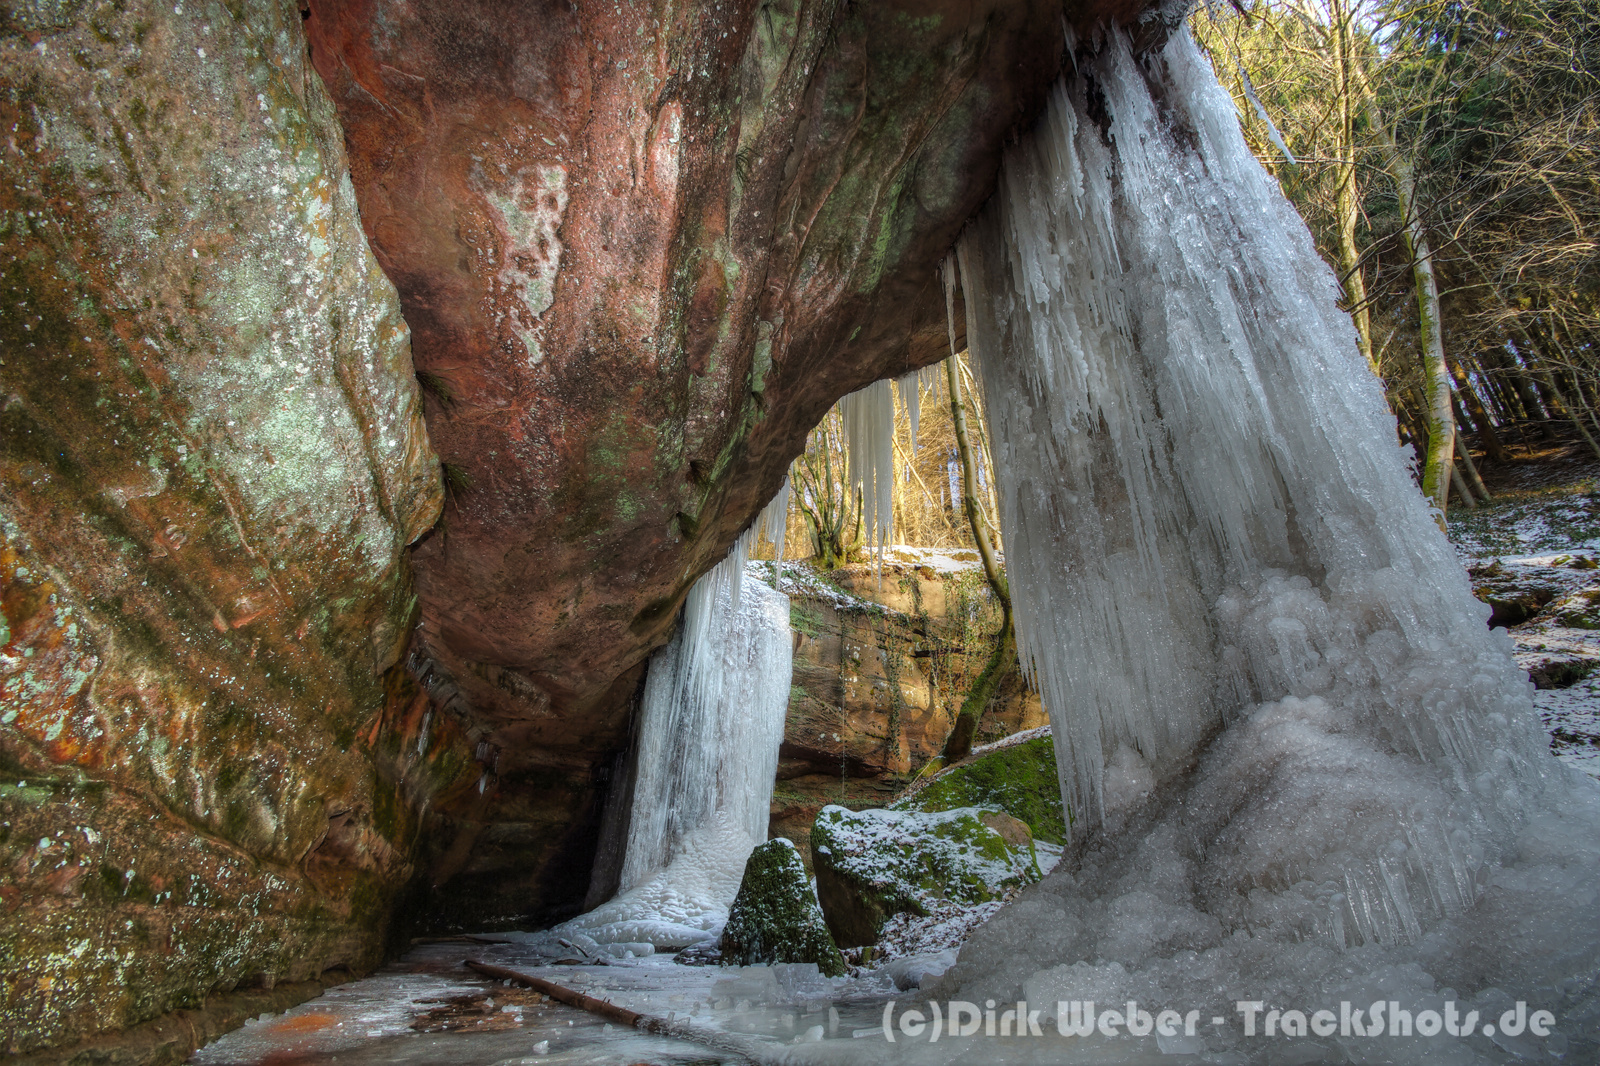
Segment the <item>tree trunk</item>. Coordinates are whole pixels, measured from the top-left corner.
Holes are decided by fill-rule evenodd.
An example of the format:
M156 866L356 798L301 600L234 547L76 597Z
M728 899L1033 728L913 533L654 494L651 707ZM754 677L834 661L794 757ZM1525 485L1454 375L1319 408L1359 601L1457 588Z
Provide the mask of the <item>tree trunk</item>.
M1015 640L1013 623L1009 602L1002 601L1003 625L986 666L964 699L942 753L942 762L946 766L952 765L969 755L984 712L1015 662Z
M1519 362L1508 353L1501 353L1506 375L1515 393L1527 413L1527 419L1536 426L1541 439L1550 440L1552 435L1549 423L1549 417L1540 404L1531 383Z
M1600 459L1600 446L1589 431L1579 411L1568 403L1556 384L1554 373L1548 373L1545 382L1553 400L1570 415L1572 422L1593 454Z
M1381 371L1373 350L1370 315L1360 255L1356 242L1356 230L1360 215L1360 197L1355 143L1356 89L1353 66L1356 61L1350 34L1351 12L1345 9L1342 0L1332 0L1330 7L1330 32L1338 81L1340 134L1339 157L1335 167L1339 279L1345 295L1345 304L1357 332L1359 350L1374 374L1381 377Z
M1460 442L1457 452L1462 461L1468 483L1481 500L1486 502L1491 499L1491 494L1484 483L1481 477L1468 447L1465 442Z
M1448 504L1453 463L1455 429L1451 403L1450 372L1444 355L1439 297L1432 250L1418 211L1414 173L1410 161L1401 153L1369 92L1367 101L1374 130L1382 139L1401 212L1405 247L1411 259L1419 321L1419 334L1427 404L1425 410L1428 436L1427 455L1424 463L1422 489L1438 510L1441 530Z
M989 523L980 506L973 456L962 397L961 375L952 335L952 350L946 366L954 432L962 472L965 510L988 583L1002 606L1003 619L1002 628L986 668L965 698L944 748L943 763L950 765L968 755L979 724L992 695L1015 662L1015 645L1011 604L1006 576L1001 569L995 551ZM947 304L952 304L955 281L953 263L947 260L944 272Z
M1463 505L1469 510L1475 510L1477 505L1460 471L1459 465L1452 463L1451 474L1452 483L1457 496Z
M1476 425L1480 441L1485 450L1486 456L1497 463L1509 462L1509 455L1499 437L1490 414L1478 394L1471 380L1457 363L1452 369L1456 380L1457 390L1466 409Z
M1422 398L1414 388L1406 392L1404 402L1399 408L1398 413L1403 422L1418 463L1418 475L1420 483L1420 468L1425 458L1428 437L1425 419L1418 413L1426 409Z

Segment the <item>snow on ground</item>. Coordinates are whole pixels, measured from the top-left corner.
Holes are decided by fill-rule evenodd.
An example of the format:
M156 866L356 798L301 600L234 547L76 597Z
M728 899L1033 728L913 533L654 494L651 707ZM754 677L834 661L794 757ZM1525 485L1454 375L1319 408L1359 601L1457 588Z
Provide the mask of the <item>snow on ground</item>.
M899 563L927 567L941 573L954 573L977 568L982 564L977 549L939 549L900 544L887 546L884 555L884 563Z
M1014 892L1005 898L971 905L947 902L930 907L927 917L904 912L891 917L881 930L879 948L885 961L921 957L957 948L966 941L974 929L989 919L1014 897ZM953 954L949 961L954 962Z
M969 905L946 901L930 906L927 917L905 912L892 916L881 931L878 947L882 961L913 959L931 960L922 972L929 975L941 974L955 959L954 950L959 948L977 927L984 923L1019 894L1019 888L1000 899ZM1036 861L1042 874L1047 875L1059 864L1064 850L1059 846L1035 840ZM948 959L932 962L933 957L948 952ZM1039 731L1035 730L1018 736L1036 735ZM1006 743L1002 741L988 747L997 747Z
M1509 492L1475 512L1458 509L1450 517L1450 534L1480 596L1495 602L1515 642L1517 662L1529 671L1537 687L1534 704L1551 738L1551 748L1560 760L1600 780L1600 629L1587 627L1600 623L1600 605L1589 602L1591 593L1600 601L1600 496L1592 479L1576 483Z
M893 610L853 595L834 584L827 572L815 570L809 561L791 559L783 561L781 581L776 587L786 595L829 602L834 608L847 609ZM885 548L883 562L885 568L901 567L925 568L941 574L956 574L980 568L981 562L976 549L938 549L896 544ZM773 562L769 560L752 560L747 563L747 573L772 585ZM862 555L860 565L873 565L876 561L875 553L869 551Z
M1590 678L1581 681L1566 689L1542 690L1535 696L1535 706L1543 722L1552 735L1552 748L1558 759L1600 780L1600 679Z

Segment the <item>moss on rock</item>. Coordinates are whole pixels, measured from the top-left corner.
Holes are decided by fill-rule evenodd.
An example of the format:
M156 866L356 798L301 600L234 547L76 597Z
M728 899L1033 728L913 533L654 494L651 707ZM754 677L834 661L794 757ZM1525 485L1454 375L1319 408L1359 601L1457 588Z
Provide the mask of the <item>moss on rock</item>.
M1035 838L1057 845L1066 845L1068 815L1063 803L1056 767L1053 737L1048 734L1018 743L992 748L945 770L920 789L890 805L891 810L941 812L962 807L982 807L1006 812L1027 824Z
M738 965L814 962L825 976L839 976L845 972L844 961L824 921L795 845L784 837L759 845L748 858L741 884L722 935L721 948L724 961Z
M974 807L935 812L872 809L856 812L836 805L822 809L812 829L811 843L819 897L828 927L837 941L852 946L875 943L885 922L897 913L929 914L935 905L945 903L971 905L998 899L1041 878L1030 837L1021 821Z
M1555 624L1566 627L1589 630L1600 630L1600 586L1591 586L1571 594L1553 604L1548 613Z

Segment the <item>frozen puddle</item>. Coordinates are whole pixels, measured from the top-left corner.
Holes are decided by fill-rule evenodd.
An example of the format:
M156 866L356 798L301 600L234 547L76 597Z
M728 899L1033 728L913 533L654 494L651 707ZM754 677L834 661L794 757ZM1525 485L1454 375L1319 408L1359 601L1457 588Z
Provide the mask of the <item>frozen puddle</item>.
M859 1053L856 1031L878 1031L884 999L896 994L888 978L829 981L809 967L690 968L660 957L604 966L542 966L519 945L451 942L422 945L379 974L338 987L285 1013L258 1018L199 1050L188 1061L196 1066L300 1066L304 1064L450 1063L465 1066L512 1066L518 1064L695 1064L701 1066L783 1060L795 1045L845 1040ZM469 958L512 969L692 1030L701 1040L649 1034L552 1001L532 991L481 977L462 964Z

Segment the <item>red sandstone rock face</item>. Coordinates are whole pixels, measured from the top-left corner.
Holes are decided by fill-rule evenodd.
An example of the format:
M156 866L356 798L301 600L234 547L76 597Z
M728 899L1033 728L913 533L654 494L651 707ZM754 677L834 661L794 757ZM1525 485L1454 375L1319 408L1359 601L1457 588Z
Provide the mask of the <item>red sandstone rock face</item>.
M646 655L665 640L687 587L719 558L779 484L807 431L843 393L940 358L947 342L934 269L964 221L990 193L1004 137L1036 112L1063 59L1062 5L1041 0L916 0L855 4L728 0L654 6L559 0L309 0L308 39L344 124L364 223L379 260L401 294L428 400L428 424L454 493L439 529L415 550L422 618L418 648L431 664L433 688L497 747L502 788L529 774L584 781L599 756L624 744L628 701ZM1087 0L1065 8L1079 22L1128 13L1131 5Z
M792 595L796 647L790 700L771 808L769 835L790 838L810 868L810 828L822 806L837 803L855 809L886 806L910 783L910 772L941 752L960 704L989 656L1001 619L979 570L950 573L890 561L883 566L881 587L876 566L851 566L826 575L827 582L851 595ZM1009 675L980 727L980 743L1048 723L1038 693L1029 692L1018 673Z
M0 687L0 1053L25 1053L136 1024L246 982L294 981L380 959L390 900L411 874L418 807L447 808L479 775L445 734L422 756L415 740L424 713L398 669L413 611L406 545L433 525L442 497L396 294L366 248L333 109L306 57L297 9L288 2L222 6L143 2L90 6L0 3Z

